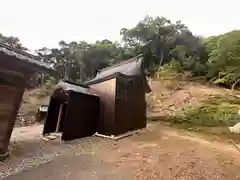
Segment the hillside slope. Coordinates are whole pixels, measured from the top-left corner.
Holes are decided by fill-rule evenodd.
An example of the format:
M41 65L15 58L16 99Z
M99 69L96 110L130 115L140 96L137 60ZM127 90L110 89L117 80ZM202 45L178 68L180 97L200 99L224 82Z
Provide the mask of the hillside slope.
M18 117L16 121L15 126L23 126L27 125L32 124L35 122L35 116L38 106L42 104L48 104L49 102L49 95L51 91L51 89L47 89L47 90L43 88L35 88L37 89L27 90L25 91L21 105L18 113Z
M239 138L229 131L229 127L233 126L240 122L239 109L240 111L240 92L236 89L233 93L231 90L213 85L210 85L205 82L189 81L174 78L169 80L163 78L150 81L152 93L146 96L148 107L147 113L149 120L168 122L171 126L175 126L192 131L205 133L233 139L237 142L240 142Z
M175 80L170 81L168 80L153 80L149 83L152 89L152 93L149 95L147 95L147 101L149 105L149 109L150 113L156 113L163 116L167 116L174 115L183 109L192 105L196 105L202 101L209 98L209 97L218 95L223 96L230 95L231 91L227 89L215 86L211 86L205 85L195 82L190 82Z

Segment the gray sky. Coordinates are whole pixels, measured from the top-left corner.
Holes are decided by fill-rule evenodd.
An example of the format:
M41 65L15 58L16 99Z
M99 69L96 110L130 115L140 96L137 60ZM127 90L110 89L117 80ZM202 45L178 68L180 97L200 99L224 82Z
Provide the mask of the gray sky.
M231 30L240 28L240 22L239 18L240 13L239 8L240 3L236 0L223 0L221 1L213 0L136 0L50 0L1 0L0 21L0 31L3 35L10 36L10 35L19 37L24 46L32 50L43 47L57 47L59 40L64 40L68 42L72 40L78 41L83 40L90 42L107 38L111 40L120 40L120 29L124 27L130 28L136 25L138 21L143 19L145 15L156 16L163 16L173 21L180 20L189 27L194 34L208 36L226 32Z

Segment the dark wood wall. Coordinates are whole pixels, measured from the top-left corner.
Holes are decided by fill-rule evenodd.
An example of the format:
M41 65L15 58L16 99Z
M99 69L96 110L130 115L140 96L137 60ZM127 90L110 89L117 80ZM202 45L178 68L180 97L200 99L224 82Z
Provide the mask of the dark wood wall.
M25 84L27 75L16 71L10 70L1 66L0 71L0 154L2 154L6 153L13 129L13 128L15 121L21 102L24 91L24 88Z
M88 136L92 136L97 130L97 126L99 119L99 97L91 95L70 91L69 93L68 91L69 97L69 101L68 101L66 113L64 118L62 140L70 140Z
M13 52L12 56L5 53L5 52L1 51L0 54L0 154L6 153L13 129L18 111L21 103L27 79L29 79L30 75L35 73L37 69L38 70L43 68L38 64L30 63L26 60L21 60L17 59Z
M114 133L115 123L115 102L116 82L116 78L115 78L103 82L91 85L90 86L94 91L100 98L100 118L99 122L98 131L99 133L107 135L111 135Z
M127 76L120 76L117 78L116 85L117 83L116 89L116 93L115 114L115 135L125 133L134 130L146 127L146 110L145 91L145 87L140 77L136 76L131 77Z
M83 137L90 136L97 131L97 127L99 120L99 108L100 110L99 101L99 97L96 96L73 91L61 91L63 92L58 94L54 93L54 97L52 97L49 105L47 119L46 119L43 131L43 135L48 133L55 132L57 124L59 111L61 104L66 104L66 109L62 113L62 118L60 124L60 132L62 132L62 140L70 140ZM67 98L63 101L62 94L66 94Z
M99 125L98 132L105 135L116 135L128 132L129 131L138 129L146 127L146 103L145 99L146 87L142 79L142 77L138 76L134 76L118 75L116 78L109 80L96 84L90 86L100 98L100 121Z

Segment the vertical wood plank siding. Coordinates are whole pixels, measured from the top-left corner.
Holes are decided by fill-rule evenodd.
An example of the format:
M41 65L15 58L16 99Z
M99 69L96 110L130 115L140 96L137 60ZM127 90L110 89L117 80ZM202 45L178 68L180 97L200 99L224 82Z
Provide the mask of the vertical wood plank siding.
M17 80L19 81L18 82L19 86L15 87L7 86L6 84L2 85L0 83L0 153L6 153L10 139L15 121L17 113L19 109L22 98L24 91L25 80L26 79L22 78Z
M116 82L117 86L116 91L117 97L116 95L115 110L115 135L121 134L130 131L146 127L146 112L145 95L145 91L144 86L141 80L141 77L135 76L130 77L124 76L118 76Z
M0 153L1 155L6 153L8 149L8 145L10 140L13 129L18 111L22 100L25 85L26 81L30 75L40 70L50 72L55 74L54 69L50 68L48 64L41 62L39 57L29 54L25 52L2 43L0 43Z
M9 120L14 107L14 102L16 98L17 94L17 90L15 89L11 89L7 87L1 86L0 89L0 153L5 153L6 151L7 138L8 120Z
M112 135L114 133L115 121L115 104L116 84L116 78L115 78L103 82L91 85L90 86L94 91L100 98L100 119L98 132L104 134L108 135Z

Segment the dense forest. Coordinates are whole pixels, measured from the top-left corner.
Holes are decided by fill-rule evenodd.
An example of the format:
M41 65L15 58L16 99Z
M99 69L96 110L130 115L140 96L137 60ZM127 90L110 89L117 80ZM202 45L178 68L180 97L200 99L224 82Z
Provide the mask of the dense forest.
M73 41L69 43L61 40L58 48L51 48L44 47L35 51L38 56L42 57L42 61L49 63L56 68L62 78L66 78L78 82L82 82L95 76L99 70L118 62L135 56L141 53L144 55L146 66L149 70L149 72L153 72L167 64L173 65L177 63L182 71L190 71L195 76L200 76L216 84L223 84L231 87L236 85L240 80L240 30L236 30L211 37L200 37L193 34L187 26L180 21L172 22L168 19L164 17L158 17L154 18L147 15L144 19L139 22L136 26L129 29L123 27L120 31L122 38L122 42L115 42L105 39L92 44L85 41ZM28 51L27 47L23 47L20 40L16 37L6 37L0 33L0 42L2 42L23 50ZM48 75L36 73L29 82L32 86L36 86L42 84L49 78Z

